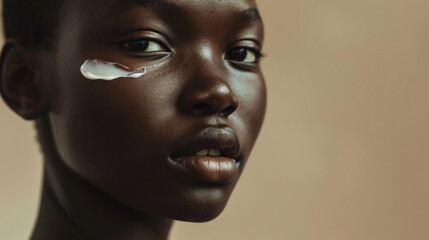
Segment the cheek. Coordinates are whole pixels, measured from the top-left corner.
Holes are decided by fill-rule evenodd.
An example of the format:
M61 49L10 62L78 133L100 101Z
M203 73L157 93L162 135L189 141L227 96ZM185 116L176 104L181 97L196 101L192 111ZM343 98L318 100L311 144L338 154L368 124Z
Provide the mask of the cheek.
M68 165L81 175L98 182L106 182L112 176L118 179L124 179L137 168L142 169L152 169L153 164L141 160L143 159L159 157L168 142L168 134L163 132L163 126L171 113L173 104L168 100L171 93L170 89L148 78L142 80L130 79L119 79L111 82L91 81L84 78L78 74L62 77L62 94L57 107L58 111L51 115L55 138L60 154Z
M249 78L248 81L241 82L234 84L235 91L239 96L240 101L237 113L232 115L236 123L240 123L237 126L238 130L241 134L240 140L246 148L245 151L247 154L246 158L248 157L260 131L265 115L267 99L266 87L264 79L262 75L256 75L252 78Z
M177 204L187 205L185 201L177 201L178 196L188 196L191 191L181 188L182 184L175 174L166 165L167 154L166 149L170 148L176 125L174 125L175 116L174 105L175 86L157 81L154 76L148 75L140 80L120 79L109 82L100 82L87 80L80 76L64 78L63 93L59 113L50 115L55 139L58 150L63 161L75 172L111 196L120 201L139 208L144 212L154 211L154 215L162 214L167 215L175 212L164 206L170 206L181 209ZM165 203L163 199L176 199L177 203L173 202ZM145 206L158 206L147 210ZM224 191L222 197L226 196Z

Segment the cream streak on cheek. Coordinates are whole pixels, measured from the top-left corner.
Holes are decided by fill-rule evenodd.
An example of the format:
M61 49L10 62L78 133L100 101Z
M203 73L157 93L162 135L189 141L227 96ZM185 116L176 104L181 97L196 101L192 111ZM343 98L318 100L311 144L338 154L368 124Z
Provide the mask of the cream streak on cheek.
M98 59L87 59L81 66L80 71L84 77L90 80L100 80L109 81L120 78L139 78L146 73L146 67L138 68L132 71L129 67L116 63L110 62Z

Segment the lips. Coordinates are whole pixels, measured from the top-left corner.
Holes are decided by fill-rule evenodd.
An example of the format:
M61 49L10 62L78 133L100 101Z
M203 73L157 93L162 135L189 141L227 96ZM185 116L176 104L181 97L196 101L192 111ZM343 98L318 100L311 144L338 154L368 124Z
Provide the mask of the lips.
M227 183L233 180L237 174L240 161L239 143L235 133L231 128L222 128L210 127L201 131L195 136L181 144L171 155L171 160L178 168L182 173L195 180L208 183Z

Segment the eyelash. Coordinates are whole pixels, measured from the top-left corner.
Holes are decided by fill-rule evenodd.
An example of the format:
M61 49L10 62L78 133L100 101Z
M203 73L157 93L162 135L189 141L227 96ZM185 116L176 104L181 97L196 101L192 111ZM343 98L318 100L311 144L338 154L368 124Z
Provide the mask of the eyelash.
M152 39L146 38L135 38L119 43L121 47L131 52L136 53L149 53L170 52L163 42ZM225 59L235 62L233 63L245 64L249 65L250 64L257 64L264 55L260 51L260 50L255 48L249 47L240 47L236 47L231 49L225 54ZM156 51L147 51L151 43L158 47L163 48ZM250 51L254 56L254 61L250 62L244 62L247 58ZM242 60L233 59L241 54L243 54L242 50L246 51L245 56L241 56ZM138 49L143 45L143 49ZM140 42L140 46L136 46L139 44ZM232 55L237 54L236 56ZM241 51L240 53L237 51Z
M259 63L260 59L265 56L260 52L260 50L259 49L248 47L237 47L230 49L227 53L225 57L228 61L229 60L233 61L237 63L251 64L255 64ZM240 60L234 60L232 55L234 51L242 51L245 50L246 55L241 57L244 57L244 59ZM250 62L245 62L248 56L247 56L249 52L253 54L254 56L254 61ZM239 53L237 54L242 54L243 52Z
M164 52L168 52L168 48L161 42L156 40L145 38L138 38L134 39L131 39L120 43L119 45L123 48L132 52L137 53L147 53ZM160 47L160 50L154 51L147 51L148 47L154 47L150 45L154 43L156 47ZM139 47L142 47L142 45L144 49L139 49ZM140 46L137 45L140 43Z

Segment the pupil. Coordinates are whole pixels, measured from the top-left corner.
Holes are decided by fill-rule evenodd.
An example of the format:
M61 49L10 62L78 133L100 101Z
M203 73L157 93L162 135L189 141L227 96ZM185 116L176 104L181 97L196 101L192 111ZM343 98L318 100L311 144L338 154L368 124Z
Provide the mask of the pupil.
M247 53L246 49L242 48L238 48L240 49L235 49L231 51L230 55L230 59L232 59L238 61L242 61L246 59Z
M144 51L148 48L149 42L148 40L135 40L137 41L133 41L129 43L128 42L128 46L131 50L140 51Z

